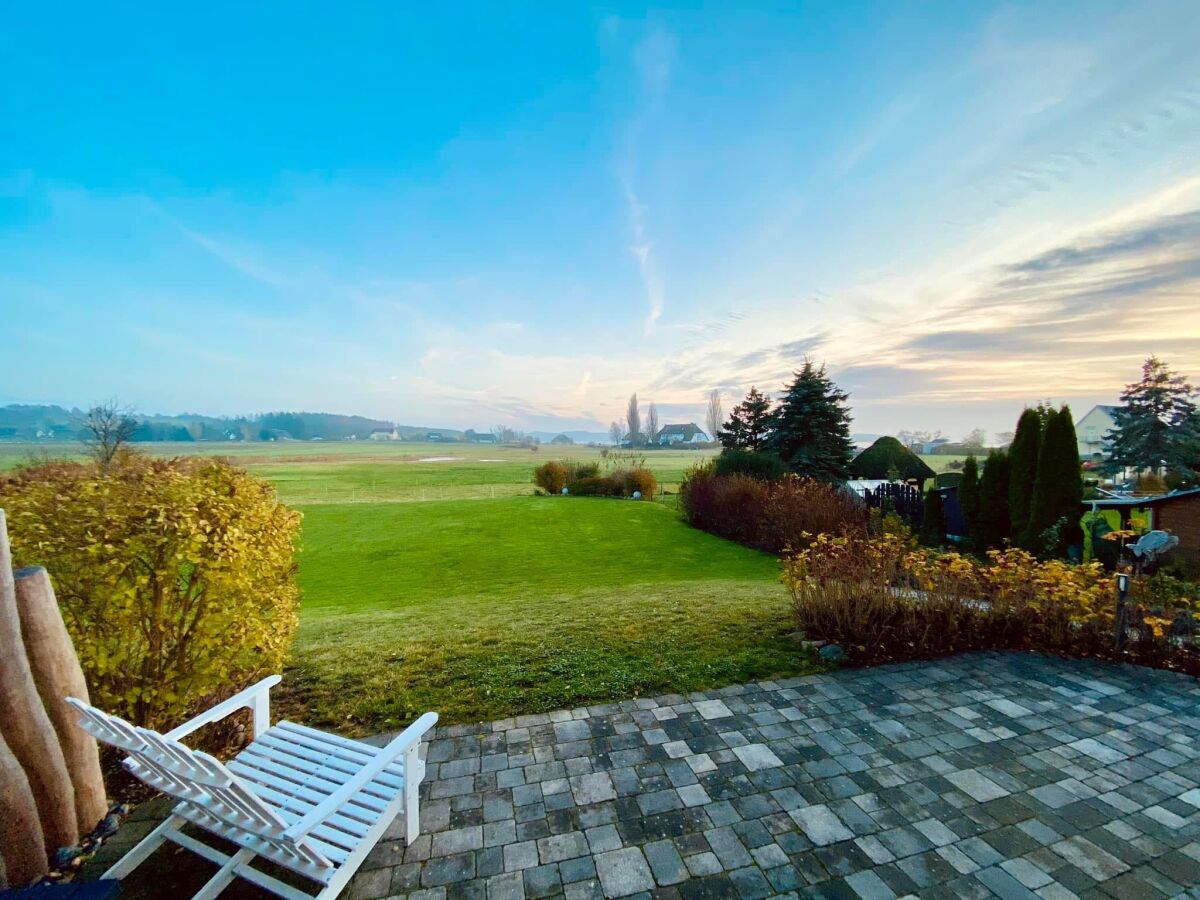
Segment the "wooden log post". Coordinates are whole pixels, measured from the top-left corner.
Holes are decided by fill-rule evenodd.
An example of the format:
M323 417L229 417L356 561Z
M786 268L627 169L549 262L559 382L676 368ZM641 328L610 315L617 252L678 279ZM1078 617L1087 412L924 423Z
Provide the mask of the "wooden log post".
M3 865L10 888L24 887L47 872L48 862L36 804L23 768L0 736L0 854L3 858Z
M46 848L51 853L60 848L75 845L79 837L73 789L63 752L54 728L38 694L22 640L5 514L0 509L0 733L24 772L36 803Z
M89 834L108 812L97 742L78 725L78 715L64 700L68 695L89 703L88 690L80 664L61 614L48 573L41 566L19 569L14 574L16 597L23 641L37 690L58 736L74 791L76 820L80 834Z

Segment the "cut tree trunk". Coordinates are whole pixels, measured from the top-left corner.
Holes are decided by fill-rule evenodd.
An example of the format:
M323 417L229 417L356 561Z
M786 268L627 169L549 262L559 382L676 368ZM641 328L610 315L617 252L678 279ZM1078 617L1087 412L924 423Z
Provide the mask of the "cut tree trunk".
M59 739L74 791L76 818L80 834L89 834L107 813L107 806L97 742L78 725L78 715L64 700L69 696L89 703L88 690L80 664L58 606L48 573L42 566L19 569L14 574L17 604L24 646L38 692Z
M5 514L0 509L0 733L25 772L37 806L46 850L52 853L59 848L75 845L79 840L73 788L58 736L38 694L22 640Z
M0 736L0 853L3 857L3 867L10 886L14 888L24 887L47 872L48 862L36 804L23 768Z

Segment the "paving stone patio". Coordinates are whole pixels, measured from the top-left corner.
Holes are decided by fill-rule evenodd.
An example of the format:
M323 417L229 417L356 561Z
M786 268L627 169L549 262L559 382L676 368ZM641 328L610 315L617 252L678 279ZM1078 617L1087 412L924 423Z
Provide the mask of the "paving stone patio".
M344 894L355 900L407 895L421 900L640 897L684 898L793 896L883 898L895 896L1028 898L1200 896L1200 682L1171 673L1022 654L972 654L941 661L889 666L738 686L685 696L665 696L439 730L428 746L421 837L406 847L397 822ZM183 896L184 864L166 848L125 883L132 894ZM153 825L153 812L142 811L103 853L117 855ZM242 883L228 896L264 896Z

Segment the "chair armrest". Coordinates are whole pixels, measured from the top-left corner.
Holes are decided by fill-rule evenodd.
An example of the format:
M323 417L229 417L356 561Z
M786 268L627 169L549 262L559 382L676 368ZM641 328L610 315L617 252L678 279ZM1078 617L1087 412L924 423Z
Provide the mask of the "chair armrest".
M286 830L285 835L292 840L301 838L335 812L385 769L408 751L415 750L422 736L434 726L438 719L437 713L429 712L423 715L387 745L369 762L364 765L353 777L300 820Z
M244 708L251 708L254 712L254 737L269 728L269 689L281 682L281 675L271 675L206 711L192 718L164 735L165 739L177 741L206 725L224 718Z

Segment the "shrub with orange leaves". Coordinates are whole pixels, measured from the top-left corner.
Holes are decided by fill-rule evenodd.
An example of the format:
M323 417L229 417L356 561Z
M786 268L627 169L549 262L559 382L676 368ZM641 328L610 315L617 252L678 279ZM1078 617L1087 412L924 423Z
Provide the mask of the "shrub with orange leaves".
M817 535L808 546L781 560L782 580L791 595L796 626L808 637L840 643L851 661L862 663L925 657L971 649L1031 649L1074 655L1110 657L1115 656L1116 580L1097 563L1074 565L1058 560L1041 561L1024 550L989 551L985 562L956 552L941 553L917 547L900 535L878 532L873 537ZM1194 586L1179 581L1156 589L1171 596L1169 604L1143 602L1154 595L1153 579L1137 578L1124 618L1130 639L1121 654L1128 659L1200 672L1196 643Z

